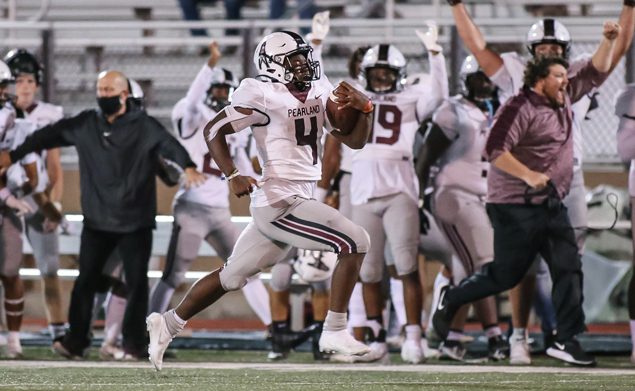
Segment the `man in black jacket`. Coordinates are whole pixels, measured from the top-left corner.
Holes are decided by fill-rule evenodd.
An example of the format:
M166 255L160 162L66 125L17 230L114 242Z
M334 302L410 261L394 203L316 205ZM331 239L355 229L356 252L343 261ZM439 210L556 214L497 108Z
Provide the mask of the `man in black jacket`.
M97 101L99 109L86 110L71 118L63 119L36 132L14 151L0 154L0 170L3 170L29 152L58 147L75 145L79 159L81 202L84 219L79 258L79 275L73 289L69 312L70 327L63 340L54 344L54 351L68 358L82 357L86 348L90 345L90 324L95 290L101 278L104 264L114 249L118 247L124 266L124 271L129 289L127 306L123 323L123 348L129 356L144 357L147 343L144 320L148 303L148 287L147 272L152 243L152 231L155 226L156 202L155 176L159 154L184 168L184 180L187 185L198 185L203 179L186 151L165 129L159 122L142 111L127 110L125 102L128 96L127 79L122 73L114 71L100 73L97 82Z

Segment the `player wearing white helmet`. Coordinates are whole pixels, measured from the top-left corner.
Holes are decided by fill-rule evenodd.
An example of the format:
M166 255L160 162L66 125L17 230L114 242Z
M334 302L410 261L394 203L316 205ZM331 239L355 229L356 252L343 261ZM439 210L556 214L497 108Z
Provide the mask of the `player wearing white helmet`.
M38 173L37 164L38 158L35 152L27 155L0 175L0 281L4 289L4 310L8 332L6 356L13 359L22 357L22 350L19 333L22 321L24 306L24 287L19 275L19 270L22 257L22 227L21 216L26 213L34 212L29 203L20 198L33 192L38 186ZM14 78L9 68L5 63L0 61L0 151L10 151L19 146L28 135L33 132L35 125L22 119L16 119L16 113L9 100L8 88L10 83L14 83ZM13 171L21 175L12 175Z
M205 137L211 154L230 184L231 191L238 196L251 195L251 212L253 220L241 234L226 265L197 281L178 306L162 315L153 312L147 320L150 337L149 357L157 370L161 369L163 354L172 338L178 334L188 319L215 302L228 291L241 288L253 275L277 262L292 246L313 250L331 250L339 253L338 262L333 274L329 309L319 343L322 351L364 355L369 349L346 332L346 307L362 260L370 245L367 233L335 210L320 202L311 199L316 182L321 176L319 145L324 126L328 124L326 113L334 122L331 126L341 129L347 119L326 108L328 99L351 115L358 115L351 128L332 133L353 148L362 148L369 136L372 101L347 83L342 83L335 89L320 71L320 64L312 59L310 46L297 34L283 30L262 38L254 53L254 62L259 73L258 79L244 79L232 97L232 103L217 114L205 127ZM240 173L232 160L225 136L252 127L263 169L262 179L258 181Z
M163 275L154 288L151 296L149 312L164 312L168 307L174 291L184 280L185 274L196 257L203 240L207 241L215 250L220 258L224 260L228 258L240 232L232 222L229 207L229 190L220 170L213 160L204 143L203 130L208 121L229 104L233 92L238 86L238 80L232 72L217 65L221 55L217 42L209 44L210 54L208 61L199 72L190 86L185 97L175 105L172 115L172 120L176 137L187 150L199 170L204 173L206 180L201 186L194 188L180 187L174 198L174 224ZM244 294L251 307L265 325L270 325L271 319L267 290L259 278L255 277L243 287ZM232 155L243 172L251 172L251 163L246 153L248 132L231 134L227 139Z
M63 188L63 172L60 160L60 149L50 149L39 152L38 171L38 188L34 195L27 198L33 208L40 210L25 216L25 232L33 251L33 255L39 268L44 286L43 294L51 338L55 340L61 338L65 333L64 325L66 318L63 307L60 283L57 273L59 266L59 239L55 224L46 218L44 206L48 201L53 202L47 208L54 206L60 213ZM43 68L35 56L24 49L14 49L5 55L4 60L9 67L15 79L15 97L13 102L18 118L23 118L33 123L37 129L60 120L64 116L62 107L37 100L38 87L43 83ZM22 174L16 171L17 176Z
M456 283L480 270L483 266L493 260L493 231L485 209L485 197L487 193L487 176L489 165L482 155L494 114L499 105L496 87L480 69L473 56L468 56L463 62L460 73L463 84L463 93L449 98L435 111L430 128L416 164L422 193L428 184L432 165L438 162L438 171L435 177L433 203L433 212L463 266L460 270L453 270L453 277ZM498 324L495 297L489 297L474 304L488 339L489 357L494 360L507 358L508 348ZM453 359L463 359L465 352L458 330L463 330L464 319L457 319L453 322L452 329L441 350Z
M619 123L617 133L617 147L618 153L623 162L630 162L629 180L628 181L629 194L631 198L631 223L635 226L635 84L629 84L621 91L617 97L615 107L615 113L619 118ZM632 344L631 363L635 364L635 277L631 276L628 291L628 307L630 323L630 331ZM633 238L633 244L635 249L635 230L631 230ZM635 265L635 251L632 260Z
M521 89L525 62L517 53L508 53L498 54L488 47L482 33L472 20L461 0L448 0L455 20L458 32L468 50L472 53L487 76L499 87L501 103L517 93ZM511 351L510 358L511 363L526 364L531 362L527 340L527 329L534 288L533 284L538 264L535 264L533 272L528 274L520 284L510 292L510 297L512 312L513 334L510 340ZM564 200L573 227L586 227L587 222L584 183L582 171L582 142L581 123L589 109L591 100L588 96L575 103L572 108L574 113L574 178L570 191ZM564 25L553 19L547 18L532 25L527 35L528 49L532 56L567 56L571 46L571 37ZM630 45L635 27L635 0L625 0L618 22L623 30L617 40L611 60L611 70L615 68ZM573 61L570 65L569 70L570 76L574 75L588 60L590 56ZM584 246L585 230L579 228L575 234L581 254ZM553 310L545 310L541 315L543 319L543 328L556 321L547 318L553 315ZM545 345L549 345L553 339L551 330L543 330L545 334ZM539 289L544 291L548 282L541 278ZM544 302L541 307L552 307L552 303Z
M440 47L436 43L436 25L430 25L429 33L433 38L434 44L426 45L429 55L431 82L406 86L406 59L395 46L383 44L371 47L365 54L361 64L360 81L375 104L375 114L372 132L365 149L353 152L351 187L352 219L369 232L373 246L367 255L360 271L368 327L372 330L370 359L381 360L388 354L382 312L381 282L385 263L384 248L387 241L395 260L396 273L403 282L403 292L406 316L406 339L402 346L401 357L405 362L418 363L424 359L421 343L421 315L423 294L419 278L417 257L419 237L419 219L418 208L419 190L413 164L413 147L416 133L422 120L430 116L448 94L447 77L444 58Z

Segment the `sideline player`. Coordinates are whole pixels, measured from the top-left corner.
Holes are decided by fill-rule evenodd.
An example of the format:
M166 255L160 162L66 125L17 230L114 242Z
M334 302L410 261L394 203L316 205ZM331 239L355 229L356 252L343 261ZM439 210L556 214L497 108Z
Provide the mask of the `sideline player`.
M467 49L472 53L487 76L496 84L500 91L501 104L521 90L525 65L525 61L516 53L507 53L499 54L487 47L484 37L469 15L461 0L447 0L451 7L458 32ZM512 314L513 332L510 338L510 363L515 364L529 364L531 361L527 339L527 330L534 289L535 269L525 277L519 285L510 291ZM573 227L587 227L585 192L582 165L582 143L581 122L589 109L590 99L586 96L572 106L574 113L574 177L570 192L564 200ZM571 37L564 25L553 19L547 18L532 25L527 34L528 49L533 57L548 56L559 56L567 59L571 45ZM611 71L615 68L631 43L635 24L634 0L625 0L618 22L623 30L617 40L611 62ZM588 60L588 56L572 62L569 69L570 76L574 75ZM576 238L581 255L584 248L585 229L576 229ZM545 329L545 344L551 344L552 334ZM553 307L553 303L547 302L539 306L543 308ZM552 314L556 311L546 310L544 314ZM536 282L548 283L542 279ZM545 290L544 286L538 289Z
M47 222L41 210L35 213L25 216L25 232L33 251L33 256L40 272L44 288L43 293L50 334L53 341L58 340L64 336L66 317L63 304L60 281L57 274L59 267L59 234L55 226ZM33 123L37 129L55 122L63 118L63 108L59 106L37 100L37 94L40 86L43 82L43 69L39 62L34 55L23 49L13 49L3 58L15 78L15 98L13 102L18 118L23 118ZM38 153L41 160L38 164L38 187L44 191L57 210L61 213L62 208L61 203L63 188L63 170L61 164L59 147L49 150L43 150ZM37 204L33 197L29 197L33 207Z
M34 152L25 156L8 169L10 171L0 177L0 281L4 289L4 307L8 332L6 351L6 357L13 359L22 358L22 348L20 340L20 331L24 309L24 287L19 275L19 270L22 257L22 225L21 216L25 213L32 212L33 208L22 197L31 193L36 189L38 180L37 156ZM5 63L0 61L0 151L7 151L14 150L36 127L31 123L22 119L17 119L15 110L9 101L9 84L15 82L10 70ZM17 177L11 171L19 172L18 181L12 179Z
M483 266L493 260L493 230L485 209L485 198L487 194L487 176L489 165L482 155L498 103L496 87L480 69L473 56L467 56L462 65L460 75L463 85L463 93L449 98L434 114L431 127L416 164L422 194L428 183L431 166L439 160L438 171L435 177L435 191L431 205L434 215L462 264L463 275L456 269L452 273L456 283L480 270ZM488 357L496 361L507 358L508 346L499 326L495 298L491 296L474 303L488 341ZM442 347L442 352L453 359L462 360L466 353L460 338L464 319L455 319L452 329Z
M221 53L216 41L209 44L210 55L207 62L201 69L190 86L185 97L175 105L172 115L172 120L176 137L188 152L200 171L205 175L205 182L200 186L189 189L182 185L174 197L174 222L165 265L162 277L154 287L151 295L149 313L166 311L175 289L184 281L185 274L189 269L191 264L196 258L203 240L207 241L215 250L220 258L224 260L228 258L240 232L231 220L231 213L229 209L229 191L227 182L222 178L222 173L213 160L203 141L203 130L208 121L229 104L234 89L238 87L238 81L231 71L217 66ZM268 293L261 280L257 276L241 289L250 305L266 327L271 324ZM248 131L228 135L227 141L232 155L242 172L251 172L251 162L245 151L248 145Z
M361 64L360 81L375 104L375 114L372 132L365 149L353 152L351 186L352 219L369 232L373 246L367 255L360 271L368 327L372 330L371 347L378 360L387 354L382 314L382 298L380 286L385 262L384 249L387 240L394 258L396 271L404 286L403 292L407 321L405 328L406 337L401 350L402 360L412 363L417 363L424 359L421 344L421 316L423 295L418 273L417 255L419 238L418 187L413 164L413 145L420 122L434 111L448 95L447 77L442 49L436 42L436 25L430 25L432 42L428 46L431 82L405 86L406 72L406 60L394 45L375 45L366 52Z
M262 39L254 52L254 62L259 73L258 79L245 79L234 93L231 105L222 110L206 127L205 134L211 154L229 181L232 192L238 196L251 195L251 212L253 219L241 234L225 267L212 272L195 283L183 300L176 308L163 314L152 313L147 320L150 337L149 357L157 370L161 370L163 354L172 339L182 330L187 320L222 297L227 291L241 288L251 276L276 263L292 247L315 250L333 250L340 254L332 279L330 306L319 343L321 351L360 355L368 352L368 347L352 338L346 330L346 308L362 260L370 245L367 233L330 207L312 199L316 180L320 180L319 140L326 122L325 113L328 100L332 100L342 109L359 111L356 121L348 133L331 132L352 148L363 148L369 135L372 103L368 98L347 83L341 83L335 90L326 77L321 75L319 63L312 60L312 48L296 33L285 31L270 34ZM232 162L225 136L252 126L264 173L261 181L241 175ZM337 113L328 112L335 122L344 118ZM344 124L336 123L335 128Z

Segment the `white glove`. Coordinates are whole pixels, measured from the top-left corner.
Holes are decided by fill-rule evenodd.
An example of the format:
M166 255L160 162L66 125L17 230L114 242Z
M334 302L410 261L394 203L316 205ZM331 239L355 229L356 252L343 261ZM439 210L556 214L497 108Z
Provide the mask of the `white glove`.
M324 40L328 34L330 27L330 11L324 11L315 14L312 19L312 25L311 40Z
M16 198L12 195L9 195L4 201L5 205L12 209L16 210L16 215L21 216L32 213L35 211L27 202L20 199Z
M428 29L424 31L422 30L415 30L416 34L426 48L428 52L432 52L433 54L440 53L443 51L442 47L437 43L438 35L438 28L436 22L431 20L425 22Z

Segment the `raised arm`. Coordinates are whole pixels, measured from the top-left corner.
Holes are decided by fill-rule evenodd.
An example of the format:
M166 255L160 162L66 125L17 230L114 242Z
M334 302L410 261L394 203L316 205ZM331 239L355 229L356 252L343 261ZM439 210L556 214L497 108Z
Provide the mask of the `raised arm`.
M474 23L461 0L447 0L451 7L458 33L467 48L475 57L480 66L488 77L492 77L503 65L503 61L499 54L488 48L484 37L481 31Z
M635 29L635 0L625 0L617 23L621 26L621 32L616 41L615 47L611 63L610 72L614 69L632 44L633 36Z
M185 139L191 137L196 131L201 122L201 118L202 114L198 106L203 103L204 99L212 81L213 71L221 56L221 53L217 43L213 40L209 45L210 55L206 64L202 67L189 87L185 97L186 105L186 109L181 123L180 136Z
M611 68L613 56L616 45L616 41L620 34L621 27L618 23L611 21L605 21L603 28L603 38L592 58L592 63L596 70L603 73L609 72Z

